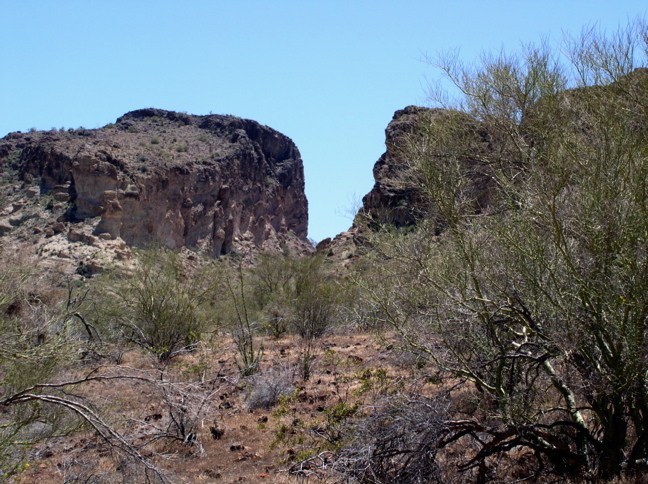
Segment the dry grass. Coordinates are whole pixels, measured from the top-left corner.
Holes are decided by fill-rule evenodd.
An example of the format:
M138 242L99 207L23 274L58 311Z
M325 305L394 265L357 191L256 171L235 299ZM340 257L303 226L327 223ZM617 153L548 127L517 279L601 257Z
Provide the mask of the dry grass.
M162 439L141 448L141 452L168 475L173 482L239 482L298 482L288 471L293 462L305 456L317 445L323 445L322 438L313 429L325 428L331 409L343 403L350 406L369 402L373 389L367 383L367 373L380 369L394 376L401 370L387 365L384 349L369 334L337 334L319 339L319 355L309 382L299 381L288 369L297 361L299 349L296 338L288 336L278 340L264 338L262 342L266 351L259 376L247 379L240 378L234 358L235 350L231 341L181 356L166 366L138 350L129 350L123 354L119 365L113 365L103 371L116 373L146 375L185 384L202 381L217 381L210 405L197 423L196 440L200 445L190 446L176 440ZM126 461L88 429L67 437L45 442L32 450L29 468L15 478L14 482L64 482L74 476L81 482L108 482L137 481L144 477L136 464ZM144 435L152 433L152 423L162 428L168 420L168 407L163 394L153 383L125 379L90 383L77 393L92 402L113 425L136 444L144 442ZM264 378L278 378L296 389L270 405L250 405L251 388L262 383ZM88 369L79 366L72 374L60 375L61 379L79 377ZM212 429L218 429L221 438L214 439Z

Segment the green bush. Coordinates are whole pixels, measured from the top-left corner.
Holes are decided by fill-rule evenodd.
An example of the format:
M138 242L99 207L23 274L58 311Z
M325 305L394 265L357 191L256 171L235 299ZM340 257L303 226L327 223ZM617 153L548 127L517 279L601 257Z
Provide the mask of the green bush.
M202 278L195 275L189 275L183 268L179 254L162 249L141 251L135 269L126 278L122 275L113 275L106 287L109 298L114 304L112 317L122 335L131 341L154 354L162 361L167 360L185 351L191 350L199 342L208 317L204 306L208 299L209 291Z
M275 254L260 254L256 265L251 274L251 297L255 306L263 312L261 320L261 329L267 332L277 339L288 331L290 326L290 308L288 302L291 298L293 273L291 258Z
M43 392L37 386L50 382L62 369L79 363L82 356L92 347L94 334L81 313L87 308L84 291L79 297L78 289L70 286L67 299L62 291L55 287L62 281L53 280L35 271L24 262L5 258L5 265L0 275L0 407L2 414L0 425L0 479L5 479L21 469L28 450L34 444L50 437L65 434L78 426L78 421L61 406L45 404L37 399ZM30 398L28 394L37 394L36 398Z
M266 254L261 256L257 265L251 272L252 295L254 303L261 313L265 328L276 337L291 329L304 338L309 339L321 336L334 321L341 292L340 287L324 265L324 258L320 255L306 256L297 258L287 255L274 255Z
M641 23L608 38L589 32L571 48L565 63L544 47L529 48L518 56L484 57L483 65L468 68L454 59L443 59L442 67L464 96L451 112L430 111L401 148L410 166L402 182L413 184L428 200L431 215L409 235L387 230L374 239L375 259L361 286L373 315L399 332L405 345L425 356L449 377L471 382L478 405L470 419L460 416L431 447L460 444L475 450L457 463L471 481L502 477L522 451L531 456L527 472L536 480L541 472L604 481L623 473L644 472L648 456L648 346L648 141L648 76L645 69L634 70L636 60L645 63L648 50L646 26Z
M324 267L324 258L320 254L295 260L293 265L294 279L294 287L292 296L293 306L293 319L292 324L298 334L304 338L310 339L322 336L332 323L336 312L339 293L339 288Z

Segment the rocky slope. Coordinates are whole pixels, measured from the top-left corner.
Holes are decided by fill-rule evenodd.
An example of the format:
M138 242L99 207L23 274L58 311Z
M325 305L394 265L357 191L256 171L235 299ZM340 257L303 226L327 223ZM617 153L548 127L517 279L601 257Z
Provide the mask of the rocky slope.
M155 109L142 109L125 114L114 123L99 129L54 130L45 132L11 133L0 141L0 160L2 192L0 196L0 243L7 248L13 241L23 242L31 240L43 253L50 237L87 245L115 244L123 247L159 245L174 249L188 247L216 257L233 251L276 250L286 246L305 251L308 220L302 161L298 150L291 140L277 131L250 120L218 115L196 116Z

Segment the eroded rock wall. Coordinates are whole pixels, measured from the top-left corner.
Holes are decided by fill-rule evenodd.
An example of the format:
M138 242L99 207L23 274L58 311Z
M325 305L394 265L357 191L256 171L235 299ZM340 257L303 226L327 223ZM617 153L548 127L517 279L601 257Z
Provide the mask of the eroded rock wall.
M272 129L250 120L218 115L196 116L155 109L144 109L125 114L115 123L96 130L83 129L11 134L0 141L0 165L7 170L15 170L17 178L25 185L38 185L41 196L54 196L58 202L67 203L65 222L92 224L94 235L122 239L128 244L136 246L160 245L174 249L185 247L197 248L216 256L240 249L277 249L286 244L305 249L308 220L302 161L298 149L289 138Z

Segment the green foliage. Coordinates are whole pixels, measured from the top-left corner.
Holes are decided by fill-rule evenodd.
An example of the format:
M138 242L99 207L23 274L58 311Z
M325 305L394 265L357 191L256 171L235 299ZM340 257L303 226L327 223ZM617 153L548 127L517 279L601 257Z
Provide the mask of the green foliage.
M379 368L375 370L367 369L359 376L360 386L355 392L359 395L370 393L376 396L385 395L389 394L391 390L390 387L391 379L387 371L383 368Z
M261 310L265 328L274 336L278 337L290 329L306 339L311 339L321 336L335 319L340 293L340 287L324 266L324 258L319 255L297 258L286 255L281 256L265 254L260 256L258 264L252 272L253 297L255 305Z
M336 426L344 422L356 413L358 409L357 405L350 405L345 402L338 402L338 403L326 409L325 413L329 424Z
M333 321L336 309L336 300L339 288L335 284L332 278L326 271L323 265L325 259L320 255L313 256L296 260L294 264L293 315L293 325L298 334L307 340L321 336Z
M67 301L49 286L55 281L46 280L20 261L6 262L0 277L0 389L0 406L2 413L0 420L0 476L4 478L24 469L26 453L33 444L53 436L65 434L78 426L78 422L60 408L47 406L37 401L17 403L12 400L18 393L31 391L38 393L34 386L48 382L62 369L78 361L83 349L91 345L92 341L84 329L91 331L82 315L86 305L85 296L78 297L78 289L70 286Z
M82 326L79 322L79 306L84 303L75 297L71 286L67 302L49 303L44 299L55 296L46 294L42 285L50 282L41 281L36 274L23 263L8 264L0 275L0 364L2 368L2 383L6 394L14 393L46 380L52 375L58 367L78 351L82 334L79 330Z
M273 417L278 418L284 417L290 413L292 405L297 401L299 394L299 389L295 389L291 394L283 394L279 396L276 406L272 413Z
M472 422L455 425L439 445L481 433L473 442L478 450L459 466L467 471L482 466L474 478L483 479L493 456L503 456L512 448L528 448L536 454L537 468L563 475L575 473L602 479L642 468L648 458L648 363L646 356L648 309L648 96L648 77L645 70L633 71L641 44L646 53L646 27L641 23L610 39L588 33L571 51L571 70L544 47L528 49L518 57L485 57L482 65L469 69L453 59L445 59L442 67L464 95L452 112L431 112L401 148L410 165L402 183L416 186L427 199L431 216L409 235L387 230L371 241L376 249L374 267L359 281L374 318L395 328L406 344L448 374L474 383L480 403Z
M340 293L340 286L324 265L324 258L320 255L297 258L287 255L273 255L265 254L260 256L257 266L251 271L252 298L265 330L277 338L289 330L296 332L301 338L299 358L299 367L302 378L307 381L310 377L312 366L316 358L314 340L323 335L332 323L339 309L338 304L341 300Z
M292 260L287 257L270 254L261 254L252 273L252 296L255 306L263 311L262 328L274 337L279 338L289 330L290 324L290 308L287 302L291 299L293 280Z
M191 350L200 340L208 321L206 306L210 295L209 286L204 279L205 274L188 274L183 267L179 255L162 249L139 252L138 262L132 273L127 277L115 274L106 283L106 293L112 302L110 308L112 312L107 314L124 337L154 354L162 361L167 360L185 351Z

